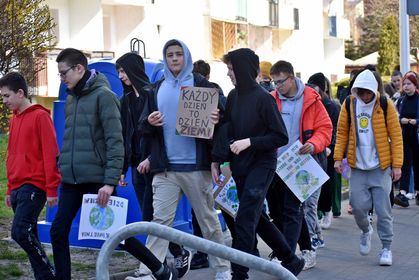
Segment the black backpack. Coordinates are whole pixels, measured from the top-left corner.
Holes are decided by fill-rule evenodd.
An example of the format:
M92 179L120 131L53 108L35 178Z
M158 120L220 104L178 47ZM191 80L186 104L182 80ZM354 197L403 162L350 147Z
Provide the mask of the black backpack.
M387 128L387 100L386 96L382 95L380 95L380 100L379 98L380 105L383 111L384 114L385 124ZM350 106L350 96L348 95L345 99L345 104L346 110L348 114L348 127L352 126L351 125L351 121Z

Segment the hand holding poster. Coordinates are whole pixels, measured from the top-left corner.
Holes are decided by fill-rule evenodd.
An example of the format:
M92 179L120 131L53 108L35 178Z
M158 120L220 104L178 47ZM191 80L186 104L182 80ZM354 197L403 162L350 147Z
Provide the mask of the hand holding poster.
M79 240L84 239L92 239L107 240L111 234L126 224L128 205L128 199L112 196L109 199L108 205L104 208L100 207L97 203L97 194L86 194L83 195L78 236Z
M214 130L214 125L211 120L211 113L217 109L219 94L218 89L214 88L192 87L183 87L179 98L178 109L176 119L176 134L184 136L208 139L212 138Z
M219 178L223 181L223 185L221 186L214 184L213 191L214 198L217 205L221 208L227 213L234 218L235 218L239 207L239 203L236 184L232 176L231 177L231 172L228 167L225 165L220 168L222 173Z
M279 176L296 196L302 203L314 192L324 184L329 178L328 176L310 154L299 154L298 152L302 144L298 140L288 148L278 159L276 172Z

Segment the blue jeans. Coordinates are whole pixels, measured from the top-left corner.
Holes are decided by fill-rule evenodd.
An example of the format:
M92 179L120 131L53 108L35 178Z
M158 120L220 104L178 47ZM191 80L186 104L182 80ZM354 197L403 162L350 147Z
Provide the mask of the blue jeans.
M37 225L38 217L46 202L46 193L40 189L30 184L25 184L11 192L11 203L14 213L14 217L11 231L12 237L27 254L33 270L35 278L44 280L55 279L55 271L53 267L50 263L38 238Z

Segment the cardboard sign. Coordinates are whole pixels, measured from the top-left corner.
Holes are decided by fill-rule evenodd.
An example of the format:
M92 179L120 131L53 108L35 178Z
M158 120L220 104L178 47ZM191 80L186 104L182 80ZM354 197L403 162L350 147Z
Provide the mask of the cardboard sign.
M112 196L109 199L108 205L104 208L100 207L97 203L97 194L84 194L83 198L80 217L79 232L78 236L79 240L84 239L90 239L107 240L111 234L126 224L128 205L128 199Z
M211 121L211 112L217 109L219 94L218 89L214 88L190 87L183 87L180 94L176 119L176 134L179 135L191 137L208 139L212 138L214 130L214 125Z
M298 139L278 158L276 172L279 176L296 196L302 203L314 192L324 184L329 178L329 177L309 153L302 155L298 153L299 150L302 145Z
M239 207L239 203L236 184L232 176L231 177L231 172L228 165L222 165L221 168L221 173L220 178L223 182L222 186L219 186L214 183L213 188L213 193L216 204L232 217L235 218Z

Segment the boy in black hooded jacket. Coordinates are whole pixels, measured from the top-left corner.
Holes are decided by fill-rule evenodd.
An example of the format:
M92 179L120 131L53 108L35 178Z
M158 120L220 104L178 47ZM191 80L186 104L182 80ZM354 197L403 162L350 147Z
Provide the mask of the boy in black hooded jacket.
M263 203L268 189L276 169L276 149L286 144L288 140L286 129L273 98L256 81L259 68L259 58L252 50L244 48L230 52L223 57L223 61L227 64L228 74L235 88L228 95L224 118L222 122L229 127L220 131L228 134L229 142L215 144L216 148L229 145L230 152L226 153L226 149L220 149L225 152L213 150L213 162L211 167L213 180L219 184L220 163L230 161L232 174L237 186L240 205L235 220L235 236L233 236L233 248L249 253L253 251L255 240L255 231L270 246L281 261L283 266L296 275L301 271L304 265L304 261L296 256L291 250L282 234L269 219L263 208ZM232 263L232 280L247 279L248 268ZM225 135L216 139L226 139Z

